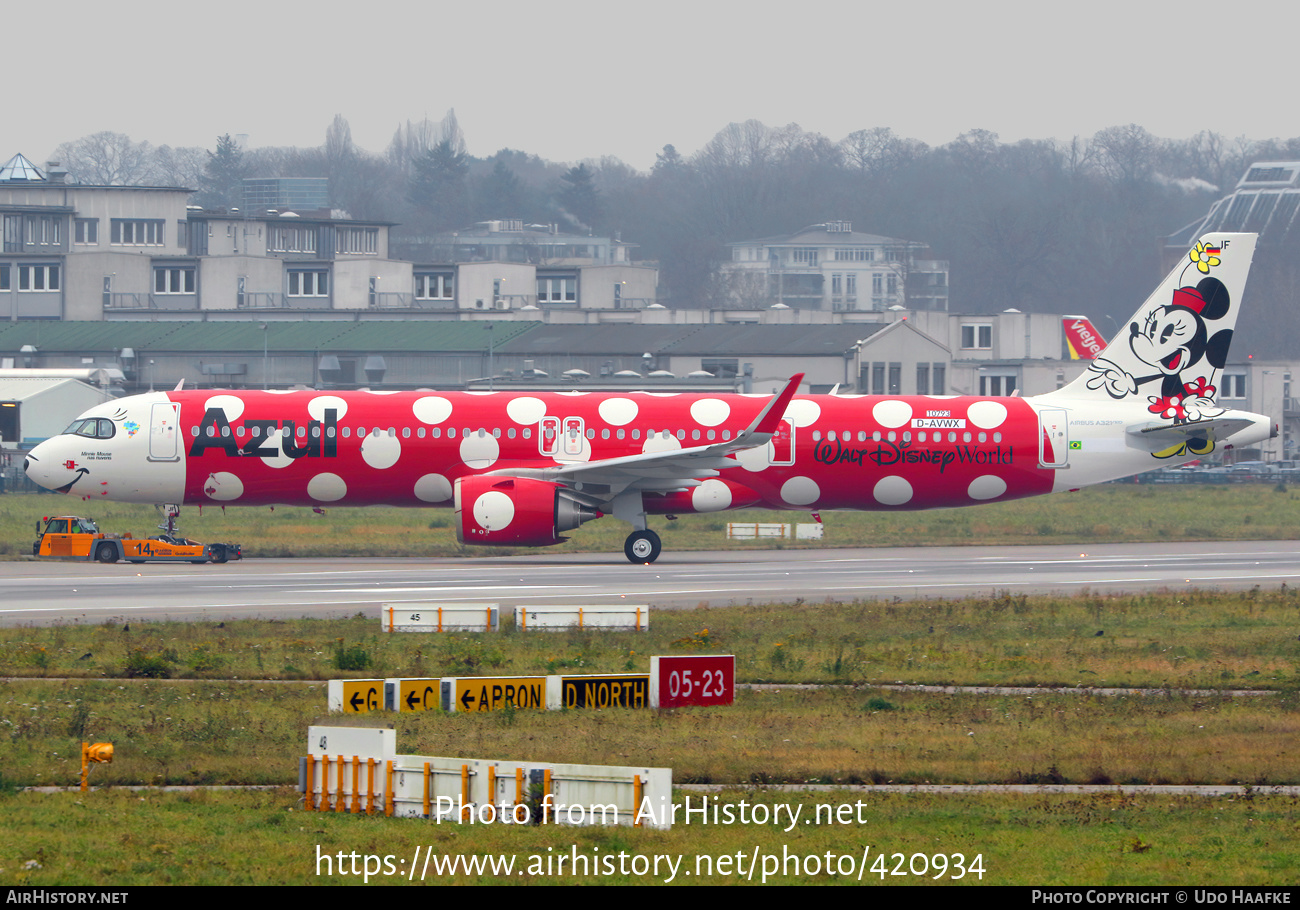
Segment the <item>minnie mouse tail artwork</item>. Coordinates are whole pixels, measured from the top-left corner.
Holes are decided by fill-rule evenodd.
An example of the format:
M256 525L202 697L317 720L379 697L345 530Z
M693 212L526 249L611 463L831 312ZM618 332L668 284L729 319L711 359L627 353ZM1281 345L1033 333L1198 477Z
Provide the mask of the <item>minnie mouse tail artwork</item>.
M1128 454L1145 451L1153 458L1189 460L1210 453L1219 441L1242 445L1260 441L1277 431L1267 417L1220 407L1216 399L1256 242L1256 234L1205 234L1133 316L1128 327L1105 347L1082 376L1061 390L1041 397L1042 402L1067 410L1071 444L1075 450L1121 448ZM1086 431L1094 422L1125 425L1125 434L1089 442Z

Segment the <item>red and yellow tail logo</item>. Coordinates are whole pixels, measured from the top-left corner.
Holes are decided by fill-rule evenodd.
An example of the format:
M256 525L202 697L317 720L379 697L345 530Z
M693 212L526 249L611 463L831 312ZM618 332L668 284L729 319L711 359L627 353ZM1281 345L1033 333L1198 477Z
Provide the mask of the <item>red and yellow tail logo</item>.
M1086 318L1081 316L1062 316L1064 333L1071 360L1094 359L1101 353L1105 346L1102 336Z

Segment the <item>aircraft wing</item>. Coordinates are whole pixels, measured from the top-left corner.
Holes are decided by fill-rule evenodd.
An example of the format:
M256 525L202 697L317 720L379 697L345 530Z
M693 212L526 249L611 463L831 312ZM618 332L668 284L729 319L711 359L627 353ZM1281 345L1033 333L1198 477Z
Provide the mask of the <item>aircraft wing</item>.
M562 483L594 504L606 503L625 490L666 492L698 486L701 480L717 476L720 470L737 466L737 462L729 456L739 451L767 444L776 432L784 413L805 374L796 374L769 401L748 427L731 440L700 446L639 454L585 462L565 463L555 467L524 469L505 469L488 473L528 477Z

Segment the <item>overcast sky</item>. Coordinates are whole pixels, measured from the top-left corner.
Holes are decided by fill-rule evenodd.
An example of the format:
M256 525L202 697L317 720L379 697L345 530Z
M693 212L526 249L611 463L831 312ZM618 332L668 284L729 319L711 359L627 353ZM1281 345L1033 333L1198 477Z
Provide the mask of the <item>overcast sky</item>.
M723 0L439 2L432 0L376 0L350 4L237 0L199 5L133 0L111 3L74 1L28 8L28 19L6 41L7 104L0 161L19 151L41 164L59 143L107 129L158 145L212 147L220 134L248 134L248 146L319 146L336 113L348 119L356 145L381 153L401 122L456 112L471 154L482 157L508 146L563 163L611 155L644 170L666 143L690 156L729 122L756 119L774 127L793 122L837 142L853 130L882 126L938 146L975 127L996 132L1002 139L1087 137L1107 126L1136 122L1162 138L1186 138L1203 129L1255 139L1300 135L1290 98L1298 8L1272 0L1243 8L1221 3L1092 0L1073 4L1011 0L776 3Z

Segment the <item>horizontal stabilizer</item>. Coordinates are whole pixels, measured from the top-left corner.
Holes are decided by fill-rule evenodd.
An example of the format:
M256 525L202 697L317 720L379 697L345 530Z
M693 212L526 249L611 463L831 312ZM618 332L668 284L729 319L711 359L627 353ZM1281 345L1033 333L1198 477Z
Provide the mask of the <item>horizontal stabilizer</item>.
M1184 442L1190 439L1203 438L1223 440L1242 430L1255 425L1253 420L1240 417L1224 417L1220 418L1200 420L1176 425L1154 425L1131 426L1126 430L1129 435L1141 441L1142 446L1158 449Z

